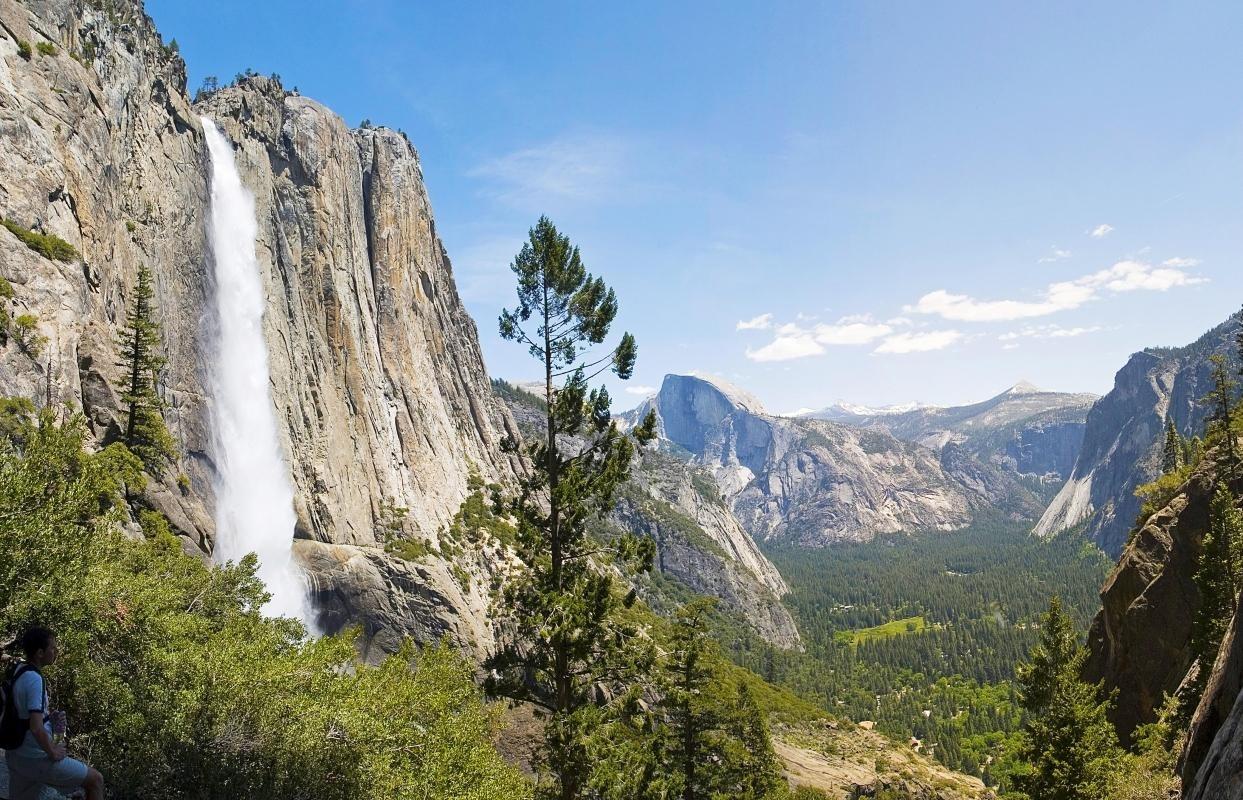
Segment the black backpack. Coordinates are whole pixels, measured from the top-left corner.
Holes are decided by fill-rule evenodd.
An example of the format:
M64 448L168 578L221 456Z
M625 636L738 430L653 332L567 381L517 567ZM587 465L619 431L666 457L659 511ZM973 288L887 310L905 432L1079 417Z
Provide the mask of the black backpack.
M18 678L33 667L25 663L19 663L10 667L0 688L0 698L4 701L0 711L0 749L9 750L20 747L29 728L29 720L20 718L19 713L15 706L14 693L15 684Z

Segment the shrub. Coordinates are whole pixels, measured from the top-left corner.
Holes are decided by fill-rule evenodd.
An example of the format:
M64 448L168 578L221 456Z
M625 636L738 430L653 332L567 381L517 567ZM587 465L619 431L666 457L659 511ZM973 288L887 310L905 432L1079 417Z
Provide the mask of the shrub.
M58 50L54 44L50 42L39 42L36 46L39 53L44 56L53 56L57 54Z
M18 54L19 56L29 61L32 57L33 52L28 41L20 39L17 40Z
M79 257L75 248L67 242L52 234L41 234L23 227L9 220L3 220L1 224L20 240L30 249L49 259L65 262L73 261Z
M37 357L46 343L47 339L38 333L38 318L32 314L26 313L17 316L12 323L13 335L22 350L33 357Z
M500 724L496 709L483 703L468 663L445 646L418 651L411 643L376 668L358 662L350 634L309 640L296 620L264 618L260 610L268 595L254 573L258 562L252 554L236 564L212 566L185 555L163 516L150 510L138 513L145 537L137 542L122 535L116 524L129 514L120 498L124 483L141 484L141 463L119 443L93 455L82 450L86 429L81 415L60 426L51 410L24 424L21 437L0 437L0 634L10 635L36 620L59 632L63 656L47 675L71 720L71 751L88 752L118 797L244 797L384 800L467 797L479 800L530 798L530 784L502 761L490 743Z
M6 279L0 276L0 298L5 299L12 299L14 296L14 292L11 283Z

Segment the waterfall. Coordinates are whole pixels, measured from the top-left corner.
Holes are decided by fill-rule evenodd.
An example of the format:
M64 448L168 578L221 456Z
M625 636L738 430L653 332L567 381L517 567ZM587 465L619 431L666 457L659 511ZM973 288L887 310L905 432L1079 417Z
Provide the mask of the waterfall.
M276 418L270 390L268 357L262 326L265 296L255 252L257 228L253 195L243 186L230 142L209 118L202 121L211 160L211 195L209 232L214 268L216 326L210 380L214 412L215 455L217 471L215 560L236 560L253 551L259 559L258 573L272 597L264 613L300 618L313 632L313 615L304 577L292 556L292 542L294 530L293 491L277 435Z

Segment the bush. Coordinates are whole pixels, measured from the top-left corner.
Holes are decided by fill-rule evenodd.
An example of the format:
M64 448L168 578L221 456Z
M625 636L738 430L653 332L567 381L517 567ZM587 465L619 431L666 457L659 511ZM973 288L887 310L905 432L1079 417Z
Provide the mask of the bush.
M46 343L47 339L38 333L38 318L32 314L26 313L17 316L11 323L12 333L22 350L32 357L40 356L43 347Z
M58 50L54 44L50 42L40 42L35 46L40 54L46 56L53 56L57 54Z
M63 262L73 261L79 257L75 248L67 242L52 234L41 234L23 227L9 220L3 220L2 224L6 228L28 247L46 258Z
M119 533L117 524L130 514L120 498L124 487L142 484L141 463L119 443L95 454L84 453L85 423L79 415L61 427L50 410L33 420L18 407L17 436L0 438L0 634L13 634L36 620L59 632L63 659L47 671L60 705L70 714L71 751L89 754L118 797L376 799L428 798L521 799L532 795L527 781L501 761L490 742L500 725L496 709L483 704L468 663L445 646L418 651L411 643L376 668L358 663L351 635L309 640L298 621L263 617L260 610L267 597L252 554L237 564L213 567L185 555L162 515L146 510L138 515L145 537L137 542Z
M28 41L20 39L17 40L18 54L19 56L29 61L32 57L33 52Z

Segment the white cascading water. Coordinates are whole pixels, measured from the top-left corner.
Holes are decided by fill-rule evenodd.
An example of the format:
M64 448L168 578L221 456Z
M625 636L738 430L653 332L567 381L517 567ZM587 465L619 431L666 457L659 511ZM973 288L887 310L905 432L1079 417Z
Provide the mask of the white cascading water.
M291 552L295 523L292 487L277 434L275 413L270 391L268 355L261 325L266 302L255 250L257 227L253 194L242 184L230 142L209 118L201 120L211 159L211 193L209 239L213 255L215 284L216 336L211 373L217 462L215 559L236 561L251 551L259 557L258 575L272 596L265 613L299 618L314 633L314 619L305 580Z

